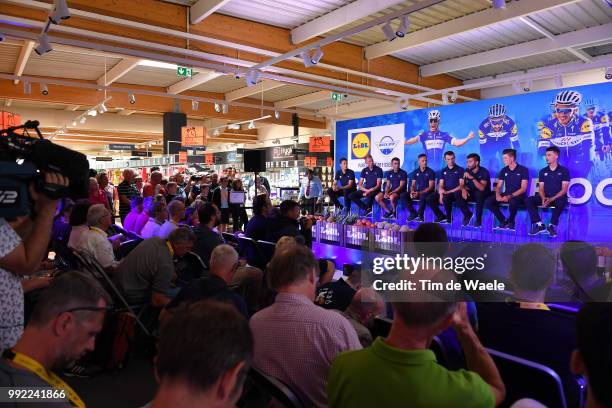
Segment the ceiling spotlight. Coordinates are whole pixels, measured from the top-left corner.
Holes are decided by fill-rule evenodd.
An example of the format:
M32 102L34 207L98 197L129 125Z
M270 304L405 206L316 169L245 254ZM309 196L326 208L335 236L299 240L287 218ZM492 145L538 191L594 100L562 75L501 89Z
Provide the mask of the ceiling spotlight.
M72 123L72 126L75 127L77 126L77 122L75 119Z
M255 125L253 121L251 120L248 124L248 128L249 130L254 129L255 129Z
M393 41L396 37L395 33L391 25L391 21L389 21L382 26L382 30L384 34L388 41Z
M320 47L315 48L315 52L311 59L312 64L315 65L319 63L324 54Z
M453 103L455 103L458 97L458 92L459 91L455 90L451 92L450 97L450 101Z
M442 100L443 104L447 105L449 101L448 100L448 94L447 92L443 92L442 95Z
M512 83L512 87L515 92L515 93L519 93L521 90L520 86L518 82L519 81L515 81Z
M197 111L199 108L199 102L197 100L193 100L192 103L192 109L193 111Z
M220 132L219 129L214 129L213 134L213 136L219 136Z
M258 143L259 145L263 145L264 143L264 141L259 141Z
M98 111L101 115L102 114L108 111L108 110L104 103L101 103L98 107Z
M307 68L312 66L313 64L310 55L310 51L305 51L302 53L302 57L304 65Z
M31 92L31 85L29 81L23 81L23 90L24 94L30 94Z
M128 95L128 99L130 104L134 104L136 103L136 99L134 94L131 92L129 92Z
M410 99L408 98L401 98L397 100L398 107L399 109L404 110L408 110L408 109L410 105Z
M223 103L225 104L222 104L222 112L223 114L227 114L229 108L227 103Z
M36 46L35 51L39 56L41 56L46 53L52 51L53 49L46 33L44 33L39 36L37 48Z
M218 103L214 103L214 108L215 112L219 113L220 111L221 113L221 105Z
M80 120L80 124L85 124L86 122L86 116L82 116Z
M533 84L532 80L527 80L523 85L523 91L526 92L530 92L533 86Z
M259 71L255 70L251 70L247 72L246 77L246 83L247 87L255 86L259 79L260 74Z
M49 16L49 20L54 24L59 24L62 20L70 19L70 13L67 4L66 0L54 0L54 8Z
M612 67L607 67L605 70L605 79L610 80L612 79Z
M4 37L5 38L3 34L1 32L0 35L0 42L4 41Z
M274 116L276 120L279 120L280 118L280 112L276 110L275 109Z
M96 109L94 108L91 109L87 111L87 115L94 117L97 116L97 112L98 113Z
M40 93L45 96L47 96L49 93L48 88L45 83L40 83Z
M506 8L506 4L505 0L493 0L492 3L493 8L496 9L504 9Z
M557 75L555 78L555 84L556 88L562 88L563 86L563 81L561 75Z
M408 32L408 31L410 24L408 17L408 16L405 15L400 18L400 24L395 32L396 36L401 38L405 36Z

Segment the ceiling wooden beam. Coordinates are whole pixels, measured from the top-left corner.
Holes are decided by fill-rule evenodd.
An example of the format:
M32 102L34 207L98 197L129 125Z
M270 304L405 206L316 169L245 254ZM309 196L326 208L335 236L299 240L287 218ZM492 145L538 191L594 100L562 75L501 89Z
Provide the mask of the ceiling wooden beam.
M274 106L279 109L283 109L305 105L306 105L326 100L331 100L332 91L320 91L311 93L281 101L275 103Z
M15 67L14 71L14 75L18 76L22 75L26 66L28 60L31 54L35 44L35 42L31 40L26 40L23 45L20 51ZM19 79L15 79L14 82L15 86L19 83Z
M199 0L191 6L189 10L190 20L191 24L197 24L221 8L231 0Z
M250 96L255 95L274 89L287 85L286 83L270 80L264 80L252 86L240 88L225 94L225 99L229 101L241 99Z
M111 84L119 79L126 74L140 63L141 59L133 58L125 58L120 61L97 80L98 85L107 86Z
M182 80L168 87L167 92L171 94L179 94L183 92L196 87L219 77L223 75L223 74L211 71L204 71L196 74L191 77Z

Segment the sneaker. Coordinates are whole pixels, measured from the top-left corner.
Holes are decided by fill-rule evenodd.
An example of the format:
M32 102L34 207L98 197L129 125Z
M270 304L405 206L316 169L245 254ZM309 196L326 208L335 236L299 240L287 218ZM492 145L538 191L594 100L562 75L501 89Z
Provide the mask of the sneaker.
M74 363L63 371L63 375L67 377L90 378L102 372L102 368L96 365L82 365L78 363Z
M412 221L420 223L424 222L424 216L420 216L420 215L418 216Z
M515 222L508 222L505 227L507 229L513 231L515 231Z
M389 218L393 218L393 214L394 215L392 211L389 211L385 212L385 213L382 218L389 219Z
M556 226L552 224L550 224L547 230L551 238L552 237L556 237L557 235Z
M467 216L464 216L462 222L462 226L468 226L474 217L474 215L473 213L469 213L471 214Z
M446 216L442 215L440 216L438 216L435 220L436 223L448 223Z
M416 213L412 213L408 216L407 221L408 222L410 222L417 219L418 218L419 218L418 214Z
M368 217L372 216L373 211L372 208L369 208L365 210L365 217Z
M540 223L537 223L533 224L531 229L529 233L529 235L533 236L536 235L543 233L546 231L546 227L542 224Z

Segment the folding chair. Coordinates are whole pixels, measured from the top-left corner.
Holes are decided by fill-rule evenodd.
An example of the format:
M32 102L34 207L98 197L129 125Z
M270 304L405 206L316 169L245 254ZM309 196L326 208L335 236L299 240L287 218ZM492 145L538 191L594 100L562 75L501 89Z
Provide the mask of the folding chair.
M250 238L242 236L238 238L240 250L241 254L246 257L247 261L251 266L255 266L261 269L265 269L266 263L264 262L264 258L260 252L256 242Z
M265 264L269 263L273 256L275 251L276 245L275 243L267 241L260 240L256 242L262 256L262 258L265 263Z
M304 405L294 391L281 381L273 377L267 375L257 369L251 368L248 375L256 387L262 391L268 396L273 398L284 407L289 408L303 408Z
M115 254L118 261L119 260L125 258L132 250L142 242L142 239L132 239L121 243L118 249Z

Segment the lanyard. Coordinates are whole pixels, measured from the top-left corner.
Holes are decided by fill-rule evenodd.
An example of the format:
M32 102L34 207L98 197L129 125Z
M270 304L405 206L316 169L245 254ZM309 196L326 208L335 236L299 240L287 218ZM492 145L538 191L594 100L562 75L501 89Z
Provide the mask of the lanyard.
M35 360L23 354L6 348L2 355L5 358L35 374L43 380L55 388L62 389L67 393L70 402L74 407L83 408L87 407L73 389L55 374L47 370L39 363Z
M91 230L105 237L106 238L108 238L108 236L105 232L100 229L96 227L90 227L90 231Z
M535 302L527 302L517 301L509 299L506 299L508 303L516 305L518 308L522 309L541 310L550 311L550 309L545 303Z
M170 252L172 258L173 256L174 258L174 250L169 241L167 239L166 244Z

